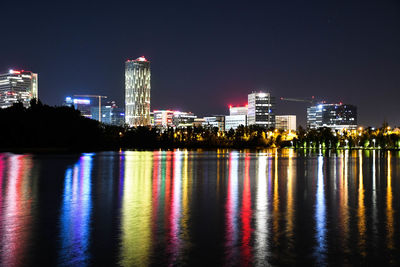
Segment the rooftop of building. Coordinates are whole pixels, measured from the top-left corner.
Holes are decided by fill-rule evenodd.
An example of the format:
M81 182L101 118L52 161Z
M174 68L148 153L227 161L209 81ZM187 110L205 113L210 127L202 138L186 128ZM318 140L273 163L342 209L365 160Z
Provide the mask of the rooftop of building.
M149 61L143 56L142 56L138 58L133 60L131 59L126 60L126 62L151 62Z

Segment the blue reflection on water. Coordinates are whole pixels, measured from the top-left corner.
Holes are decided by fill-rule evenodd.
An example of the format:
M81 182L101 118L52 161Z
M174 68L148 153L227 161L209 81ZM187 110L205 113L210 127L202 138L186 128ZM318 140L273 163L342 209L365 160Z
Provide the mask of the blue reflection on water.
M316 197L315 219L316 223L316 236L315 236L317 243L316 251L315 251L318 263L323 264L325 263L326 241L326 206L324 192L324 186L323 163L323 159L324 161L322 154L318 158L318 171Z
M61 209L60 222L60 236L61 246L59 258L59 264L65 266L84 266L88 264L89 256L88 252L89 246L90 229L91 211L92 207L91 196L91 182L92 158L92 154L84 154L80 159L78 163L72 168L67 169L65 176L63 197Z

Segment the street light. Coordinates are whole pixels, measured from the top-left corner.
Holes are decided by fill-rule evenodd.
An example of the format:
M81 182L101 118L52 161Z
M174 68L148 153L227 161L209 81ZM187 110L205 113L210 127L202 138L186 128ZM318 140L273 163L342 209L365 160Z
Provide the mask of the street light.
M375 139L371 140L373 141L374 147L375 149L375 144L376 140Z

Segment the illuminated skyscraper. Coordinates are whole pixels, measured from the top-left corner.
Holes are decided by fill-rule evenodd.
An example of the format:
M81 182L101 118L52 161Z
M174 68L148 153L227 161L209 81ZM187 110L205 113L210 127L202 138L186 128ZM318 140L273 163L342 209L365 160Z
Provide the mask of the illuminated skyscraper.
M150 117L150 80L151 76L150 67L150 62L143 57L139 57L137 60L127 60L125 63L125 122L130 126L147 126L151 124Z
M357 107L353 105L339 103L339 104L324 104L319 104L307 108L307 127L311 129L316 129L322 127L327 127L333 130L352 129L357 129Z
M272 97L270 93L258 92L260 93L254 92L248 95L248 125L256 125L267 128L271 127L275 128L275 108L274 97Z
M23 70L19 71L15 70L10 70L9 72L4 74L0 74L0 108L6 108L11 106L19 101L23 103L24 107L29 107L31 98L38 98L38 75L29 71L25 71Z

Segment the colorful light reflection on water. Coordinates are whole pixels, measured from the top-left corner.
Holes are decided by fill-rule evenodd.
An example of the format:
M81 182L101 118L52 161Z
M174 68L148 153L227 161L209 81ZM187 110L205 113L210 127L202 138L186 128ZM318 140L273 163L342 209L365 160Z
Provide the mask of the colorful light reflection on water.
M90 256L89 251L91 214L92 204L91 188L92 184L91 177L93 155L88 155L84 155L80 158L79 162L72 167L66 170L60 220L60 236L59 265L66 266L70 266L75 265L84 266L89 263Z
M64 156L43 156L0 154L0 266L40 265L82 266L98 264L128 266L169 265L283 265L386 264L393 265L400 264L400 166L400 156L398 152L366 151L353 152L345 151L336 153L324 151L298 153L292 150L241 151L132 151L117 153L113 152Z

